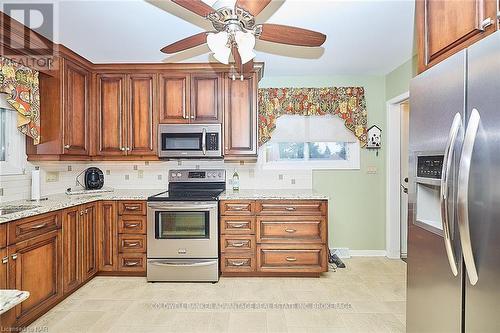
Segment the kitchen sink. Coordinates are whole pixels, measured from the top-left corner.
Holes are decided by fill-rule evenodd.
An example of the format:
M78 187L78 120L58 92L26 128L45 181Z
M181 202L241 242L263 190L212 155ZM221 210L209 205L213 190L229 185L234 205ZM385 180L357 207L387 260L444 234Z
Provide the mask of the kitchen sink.
M27 205L25 206L6 206L0 207L0 216L9 214L21 212L27 210L38 208L40 206Z

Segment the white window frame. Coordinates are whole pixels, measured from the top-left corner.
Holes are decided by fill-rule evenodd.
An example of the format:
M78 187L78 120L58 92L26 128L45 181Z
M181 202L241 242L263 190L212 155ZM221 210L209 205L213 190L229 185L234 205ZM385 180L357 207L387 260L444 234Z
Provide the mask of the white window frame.
M5 161L0 161L0 176L24 174L26 166L26 157L25 136L17 128L17 111L10 109L6 109L7 111L6 115L5 130L6 146L5 157Z
M309 160L309 148L306 142L303 143L305 144L304 151L304 159L298 160L267 161L266 146L268 144L263 145L259 150L258 164L265 170L282 170L286 169L291 170L321 170L325 169L334 170L360 170L360 146L359 141L355 142L348 142L347 149L348 160ZM271 139L269 143L274 144Z

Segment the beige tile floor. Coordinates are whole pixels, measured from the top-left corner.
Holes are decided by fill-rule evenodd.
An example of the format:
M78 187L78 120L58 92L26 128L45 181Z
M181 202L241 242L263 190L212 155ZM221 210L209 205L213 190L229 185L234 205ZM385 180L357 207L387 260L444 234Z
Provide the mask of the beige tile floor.
M153 332L291 332L405 332L406 265L403 261L380 258L354 258L346 260L347 268L327 273L319 279L291 278L223 278L216 284L174 283L147 283L144 278L110 277L97 277L70 296L30 326L28 332ZM316 303L329 308L317 309L283 309L283 304L305 304ZM271 309L242 308L253 305L275 306ZM184 303L187 308L169 309L170 305ZM231 308L208 308L213 304L231 306Z

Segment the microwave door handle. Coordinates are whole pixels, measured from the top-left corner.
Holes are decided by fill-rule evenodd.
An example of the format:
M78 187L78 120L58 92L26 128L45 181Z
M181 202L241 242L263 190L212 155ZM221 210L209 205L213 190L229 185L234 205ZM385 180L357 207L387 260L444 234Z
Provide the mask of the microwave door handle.
M202 149L203 155L206 155L206 134L207 136L206 130L204 127L202 130Z
M460 114L456 113L451 126L443 160L440 197L441 213L443 232L444 244L451 270L454 276L459 275L451 239L451 235L449 222L448 199L448 187L449 175L453 159L453 155L457 137L461 126L462 119Z
M469 223L469 213L468 209L469 193L469 184L470 170L473 150L476 137L480 122L480 117L479 112L475 109L473 109L466 130L459 166L457 198L458 208L458 223L460 238L465 265L471 285L475 285L478 281L478 275L473 254Z

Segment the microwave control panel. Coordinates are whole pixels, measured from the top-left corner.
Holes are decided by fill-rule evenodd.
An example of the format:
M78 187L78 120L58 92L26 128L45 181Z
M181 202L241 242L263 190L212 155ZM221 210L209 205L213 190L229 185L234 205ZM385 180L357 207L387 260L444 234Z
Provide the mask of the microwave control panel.
M210 151L215 151L219 150L219 133L207 133L206 136L206 149Z
M441 179L444 155L433 155L431 156L417 156L417 177L437 179Z

